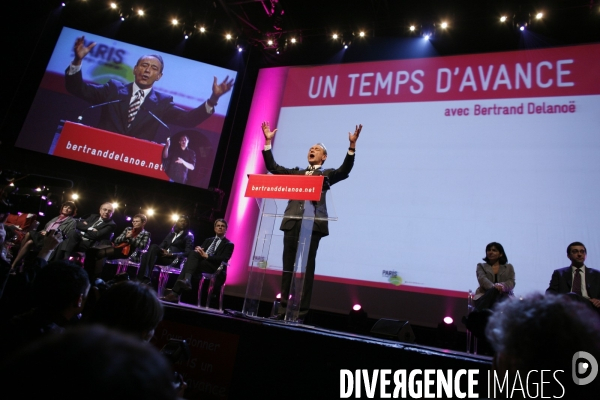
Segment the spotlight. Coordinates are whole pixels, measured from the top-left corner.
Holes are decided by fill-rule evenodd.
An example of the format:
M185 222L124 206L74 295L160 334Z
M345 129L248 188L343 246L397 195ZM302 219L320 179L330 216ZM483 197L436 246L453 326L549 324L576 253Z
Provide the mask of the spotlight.
M296 43L296 39L295 38L291 38L290 42L291 40L291 43Z
M149 216L153 216L155 212L153 209L147 209L146 214Z
M119 206L120 205L116 202L113 202L112 205L113 209L117 209Z
M111 9L115 9L117 8L117 4L113 2L110 3L110 7Z
M40 211L39 210L38 215L43 216L45 216L44 212Z
M242 47L238 47L238 52L242 53L241 52L243 51Z
M137 13L139 17L140 16L144 16L145 13L144 12L142 9L138 9Z
M37 192L41 192L42 190L42 188L40 187L38 187L34 190Z
M79 197L79 195L75 193L73 193L72 195L71 193L71 197L73 200L77 200Z
M206 29L204 27L200 27L199 30L201 33L205 33Z
M274 300L271 311L271 316L273 317L279 314L279 310L281 298L281 293L278 293L275 300Z
M187 40L189 37L186 33L184 36L184 40L185 38Z
M334 39L338 39L338 35L337 34L333 34L332 37Z
M48 201L47 204L49 206L50 206L54 203L52 201Z
M412 24L409 28L410 31L413 32L415 31L416 27L413 25Z
M120 19L122 21L126 20L125 19L125 17L121 16Z
M453 320L450 316L446 316L443 321L438 324L437 334L438 338L438 343L441 347L446 348L451 348L455 346L457 341L457 328Z
M364 37L365 36L365 32L364 31L360 31L359 35L360 37Z
M500 22L505 22L507 21L507 17L505 16L501 16L500 18Z
M425 34L424 37L425 40L429 40L430 39L430 35L429 34Z
M448 23L446 22L442 22L441 24L441 28L444 29L446 29L448 27Z
M344 45L344 49L348 49L348 45Z
M348 316L348 328L351 332L362 333L368 333L368 329L367 324L368 316L367 312L365 312L360 304L354 304Z
M232 35L230 34L226 34L226 36L225 36L227 40L231 40L232 39Z
M267 43L270 47L271 46L273 45L273 40L268 40Z
M173 26L174 24L174 26L178 24L178 20L176 19L172 19L171 22Z
M543 14L544 13L540 12L536 14L536 19L538 19L538 20L543 18Z
M132 217L130 216L126 216L125 220L126 218L126 221L131 221L132 219Z
M519 29L520 31L524 31L525 30L525 26L523 25L524 26L520 26Z
M173 214L171 215L171 219L173 222L177 222L179 219L179 215L177 214Z

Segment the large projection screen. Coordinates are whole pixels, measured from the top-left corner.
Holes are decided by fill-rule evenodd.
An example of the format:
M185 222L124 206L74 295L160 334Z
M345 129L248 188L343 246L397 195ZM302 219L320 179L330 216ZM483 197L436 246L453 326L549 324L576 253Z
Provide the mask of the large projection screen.
M177 109L195 113L211 95L215 77L220 82L236 79L235 71L180 57L70 28L64 27L56 43L45 72L15 145L21 148L163 180L176 182L202 188L208 188L215 158L232 92L224 94L210 113L206 111L192 122L180 123L172 115L171 109L164 103L170 103ZM165 61L162 75L152 86L130 126L132 130L125 130L128 109L133 93L134 70L139 58L147 55L158 55ZM68 89L66 71L74 57L74 42L83 36L86 46L95 45L82 61L81 74L83 82L101 88L92 96L81 96ZM172 154L182 136L189 138L187 155L181 157L194 166L183 176L170 173L166 163L175 164L171 159L162 157L163 144L170 138ZM110 82L118 82L114 85L107 86Z
M600 240L600 214L595 209L600 202L597 178L600 172L600 82L594 72L600 67L600 45L581 46L487 54L307 67L290 67L261 71L247 130L236 183L243 197L244 173L265 172L260 153L263 142L259 121L268 120L278 129L273 147L276 162L286 167L305 166L307 149L316 142L325 142L329 155L324 167L339 167L348 148L348 133L357 123L364 126L357 148L356 161L350 177L332 187L339 222L330 223L330 236L322 239L317 258L317 281L312 307L347 312L353 300L369 304L370 315L408 317L417 310L421 324L434 324L449 301L456 314L465 314L467 291L477 289L476 265L485 255L485 244L500 241L516 271L516 295L546 290L553 270L570 264L565 251L570 242L581 241L588 247L587 265L595 268ZM247 199L239 199L230 206L229 217L235 219L240 209L252 210L234 229L253 234L257 216ZM236 249L239 268L248 265L251 249ZM439 313L426 306L415 307L415 302L433 304ZM240 269L239 291L243 295L243 274ZM435 321L428 319L424 312L434 315Z

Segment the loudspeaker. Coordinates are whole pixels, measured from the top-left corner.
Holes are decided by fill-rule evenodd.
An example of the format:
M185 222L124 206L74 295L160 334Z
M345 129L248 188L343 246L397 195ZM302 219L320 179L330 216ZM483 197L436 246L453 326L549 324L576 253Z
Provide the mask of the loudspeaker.
M403 342L412 343L415 341L415 336L410 324L408 321L403 321L388 319L379 319L373 326L370 332L375 336L387 339L395 340Z

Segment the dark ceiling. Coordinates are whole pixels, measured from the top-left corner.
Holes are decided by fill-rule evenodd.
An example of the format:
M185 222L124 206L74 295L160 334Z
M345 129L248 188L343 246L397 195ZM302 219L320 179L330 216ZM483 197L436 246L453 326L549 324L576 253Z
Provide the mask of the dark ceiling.
M42 8L28 7L23 16L40 13L40 18L52 8L62 8L59 19L62 24L164 51L217 63L221 55L230 55L237 45L243 46L244 50L257 49L266 55L268 65L317 63L326 62L328 56L340 50L343 41L366 52L372 46L403 38L416 38L426 31L434 33L431 41L439 55L512 50L522 48L596 42L600 40L600 6L598 0L473 0L467 1L431 0L173 0L116 0L116 10L109 7L110 0L68 0L65 7L60 7L60 1L44 1ZM516 25L527 22L530 41L525 45ZM16 29L23 28L26 36L39 30L26 24ZM182 44L184 32L192 34L186 43ZM544 12L542 20L535 19L536 12ZM224 39L225 32L234 36L229 42ZM26 0L16 5L23 7L28 3L39 3ZM444 30L439 26L445 20L450 26ZM509 19L501 24L499 19L503 14ZM331 38L333 32L341 36L337 41ZM179 21L176 27L170 23L175 17ZM142 8L146 14L142 17L136 14ZM412 24L417 28L411 33L407 28ZM199 29L202 25L208 32L200 34ZM364 39L357 36L361 30L365 32ZM292 36L300 42L295 44L290 43ZM273 45L266 44L269 39L274 41ZM126 17L124 22L119 21L120 16ZM379 58L395 57L383 55Z

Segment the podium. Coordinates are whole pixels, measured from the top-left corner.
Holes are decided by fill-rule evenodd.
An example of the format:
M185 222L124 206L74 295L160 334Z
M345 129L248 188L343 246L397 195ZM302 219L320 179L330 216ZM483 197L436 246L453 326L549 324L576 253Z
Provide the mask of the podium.
M162 152L164 145L115 133L73 122L65 121L56 135L49 153L53 155L73 160L136 174L167 181L170 179L163 169L162 160Z
M242 313L247 316L257 317L265 275L282 272L282 282L288 281L290 285L288 299L281 299L283 304L287 303L284 322L297 323L300 318L301 305L305 284L308 256L314 224L338 220L326 176L286 175L250 175L245 196L256 198L259 209L259 219L250 263L248 280ZM283 234L278 232L282 221L288 224L295 219L300 226L298 237L294 236L291 240L297 240L297 248L293 270L287 272L283 267ZM303 211L298 213L289 213L293 209Z

